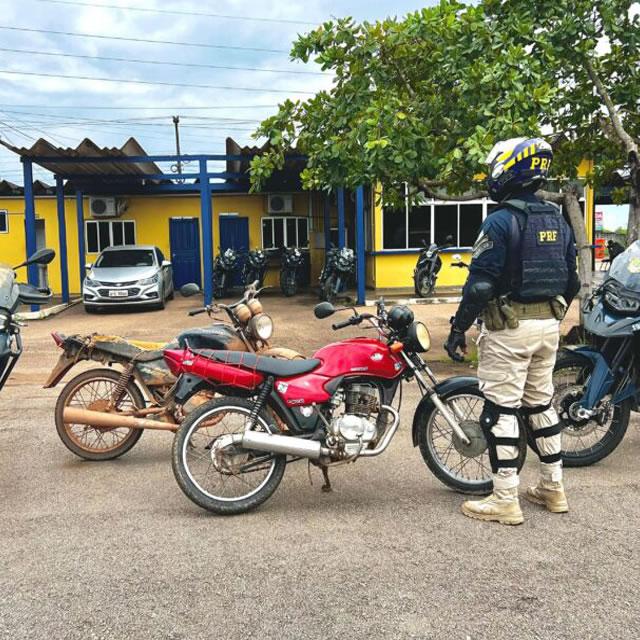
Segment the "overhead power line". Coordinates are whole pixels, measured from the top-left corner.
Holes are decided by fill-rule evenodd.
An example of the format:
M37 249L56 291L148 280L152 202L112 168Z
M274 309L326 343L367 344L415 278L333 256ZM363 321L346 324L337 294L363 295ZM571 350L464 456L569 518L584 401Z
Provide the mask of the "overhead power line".
M256 72L286 74L303 75L312 75L325 76L324 72L252 67L233 66L208 64L150 60L105 56L97 56L25 49L17 49L0 47L0 51L6 52L35 55L92 60L99 61L122 62L126 63L193 68L247 71Z
M187 83L179 83L159 81L131 80L131 79L99 77L78 75L62 74L56 74L40 72L32 72L0 69L0 74L39 77L70 79L127 84L135 84L157 86L163 86L206 89L249 92L266 93L299 94L314 95L314 92L292 89L280 89L215 85Z
M140 12L155 14L178 15L231 20L287 24L296 25L314 26L317 24L312 22L289 19L249 16L243 16L215 13L187 10L180 10L149 8L139 7L128 5L117 5L99 2L86 3L75 0L36 0L34 1L55 4L68 5L89 8L93 8L97 7Z
M38 29L23 27L0 25L0 29L11 31L60 35L74 37L109 40L155 44L160 44L201 48L231 50L278 54L288 54L290 51L283 49L273 49L253 47L247 47L231 45L223 45L206 43L174 41L154 39L137 38L120 36L74 32L44 29Z
M72 110L130 110L138 111L151 110L163 110L172 113L190 110L196 110L200 111L209 110L216 110L259 109L274 109L278 107L278 104L270 104L254 105L250 104L236 105L189 106L151 106L147 105L133 106L91 105L62 105L40 104L12 104L0 104L0 108L4 107L21 108L71 109Z

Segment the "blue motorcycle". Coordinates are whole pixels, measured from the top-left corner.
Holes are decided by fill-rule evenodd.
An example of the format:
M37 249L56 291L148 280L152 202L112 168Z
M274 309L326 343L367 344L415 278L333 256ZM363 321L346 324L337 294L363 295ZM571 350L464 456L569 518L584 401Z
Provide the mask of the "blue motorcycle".
M584 328L589 344L580 347L565 349L560 353L554 371L555 394L553 402L563 424L562 451L564 464L569 467L588 466L605 458L615 450L626 433L631 411L639 411L640 373L640 242L636 242L615 258L604 282L583 305Z

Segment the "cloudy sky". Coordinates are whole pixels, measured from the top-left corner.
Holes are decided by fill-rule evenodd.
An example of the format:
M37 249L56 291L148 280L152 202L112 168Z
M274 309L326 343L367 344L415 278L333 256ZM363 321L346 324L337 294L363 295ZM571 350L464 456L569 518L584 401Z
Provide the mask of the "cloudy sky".
M75 147L86 136L103 146L119 146L133 134L149 153L172 153L175 148L172 115L180 115L183 153L222 152L227 134L244 144L260 119L274 111L277 103L287 97L304 97L331 83L314 65L303 66L289 61L290 42L300 33L333 16L352 16L363 21L403 14L430 4L432 0L268 0L250 3L245 0L176 0L170 3L153 0L0 0L0 137L18 146L29 146L41 136L58 145ZM21 166L14 155L2 149L0 153L0 178L22 184ZM35 177L50 181L52 176L38 169Z

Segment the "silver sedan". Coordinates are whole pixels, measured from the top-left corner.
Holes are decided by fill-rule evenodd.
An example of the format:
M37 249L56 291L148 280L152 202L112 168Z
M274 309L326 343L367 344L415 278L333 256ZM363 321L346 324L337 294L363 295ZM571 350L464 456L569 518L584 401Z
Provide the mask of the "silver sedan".
M86 266L87 274L83 284L83 300L86 311L91 312L101 308L113 307L121 305L152 306L158 308L164 308L166 300L172 299L174 294L173 275L171 263L165 259L161 251L155 246L123 246L107 248L100 254L95 263Z

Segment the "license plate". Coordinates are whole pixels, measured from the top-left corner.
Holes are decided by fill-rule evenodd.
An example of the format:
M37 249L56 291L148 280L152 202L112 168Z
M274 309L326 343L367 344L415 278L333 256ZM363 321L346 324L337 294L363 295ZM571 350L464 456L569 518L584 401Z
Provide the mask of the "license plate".
M123 298L128 296L128 290L110 290L109 293L109 297L116 298Z

